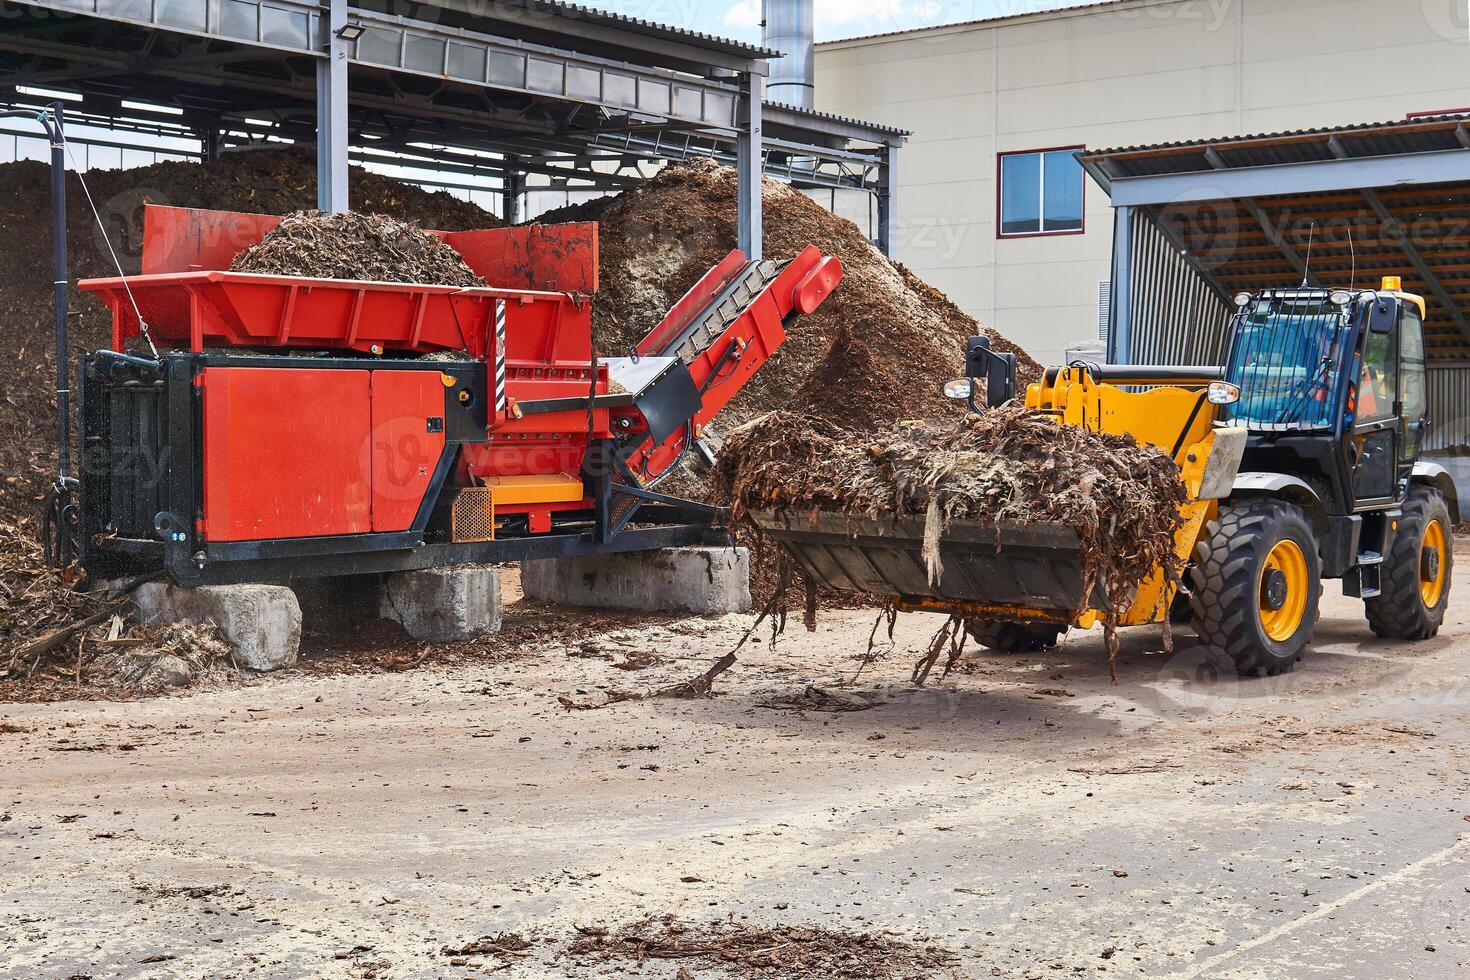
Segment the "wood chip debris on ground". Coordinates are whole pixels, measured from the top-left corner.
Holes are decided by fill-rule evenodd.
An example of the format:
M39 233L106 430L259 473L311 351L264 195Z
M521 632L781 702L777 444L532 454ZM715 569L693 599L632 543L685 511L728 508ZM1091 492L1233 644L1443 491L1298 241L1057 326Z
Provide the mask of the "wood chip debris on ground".
M169 624L156 626L139 624L130 603L98 593L79 592L65 573L46 567L40 544L21 526L0 523L0 700L31 700L100 692L118 696L154 694L232 672L233 650L214 625Z
M925 551L932 578L940 572L938 545L946 527L958 519L992 526L1058 524L1074 529L1083 544L1085 588L1081 612L1097 597L1108 598L1113 608L1126 608L1144 579L1161 567L1177 573L1174 542L1187 496L1178 467L1168 455L1125 436L1098 434L1079 426L1060 425L1046 415L1013 404L952 425L908 424L882 434L860 438L823 420L781 411L730 433L713 474L718 499L733 505L737 526L759 536L748 515L757 510L874 516L903 515L926 519Z
M469 267L459 253L439 237L412 224L381 215L352 212L329 214L318 211L301 211L288 216L259 243L238 254L230 269L237 272L327 279L467 287L484 287L486 282Z
M960 962L955 954L946 949L880 933L851 933L806 926L761 927L722 920L704 924L686 923L669 914L637 922L615 931L600 927L579 927L582 938L571 944L562 954L580 964L684 960L702 967L721 968L727 975L772 977L784 980L912 980L951 975Z

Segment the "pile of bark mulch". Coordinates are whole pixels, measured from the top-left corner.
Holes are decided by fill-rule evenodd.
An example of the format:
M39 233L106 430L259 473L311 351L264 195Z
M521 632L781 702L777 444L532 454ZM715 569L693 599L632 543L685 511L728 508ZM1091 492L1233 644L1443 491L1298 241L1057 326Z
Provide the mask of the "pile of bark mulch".
M24 527L0 523L0 701L13 702L105 697L124 698L153 695L175 688L185 687L234 674L232 648L215 627L177 624L156 627L140 625L130 601L75 590L75 583L65 573L46 567L41 548Z
M719 498L732 504L739 527L760 537L750 522L750 511L761 510L877 516L895 514L925 518L925 556L931 580L942 574L938 542L948 524L959 519L993 526L1056 523L1075 529L1084 547L1086 589L1078 613L1090 608L1094 595L1106 597L1114 609L1126 608L1142 581L1161 566L1177 574L1174 546L1186 493L1178 467L1168 455L1129 437L1097 434L1082 427L1057 424L1051 417L1012 405L950 425L916 423L862 440L823 419L776 412L729 435L712 478Z
M845 282L814 315L798 318L785 345L715 421L723 431L777 408L819 417L851 431L878 430L901 420L958 418L962 409L942 397L942 384L963 374L964 345L969 336L988 333L996 350L1017 352L1022 383L1039 378L1042 368L1023 351L958 309L946 296L879 252L858 227L786 184L767 179L763 190L766 257L779 260L791 259L809 244L843 260ZM539 222L599 221L603 285L593 304L594 329L599 351L620 356L645 335L686 291L737 246L737 184L735 172L708 160L668 167L635 190L542 215Z
M0 520L33 519L54 476L54 366L52 332L49 166L32 160L0 165ZM212 163L166 162L138 169L89 171L85 176L125 272L136 275L140 266L145 203L282 215L316 206L316 163L313 154L284 149L230 153ZM354 168L350 176L353 207L436 230L457 231L501 226L504 222L473 204ZM73 280L117 275L89 208L76 173L68 178L69 256ZM94 297L72 292L71 338L73 363L82 353L110 346L110 315Z
M457 251L414 223L399 221L384 215L356 211L330 215L314 209L290 214L259 243L238 254L230 269L237 272L326 279L456 286L469 288L486 286L486 282L471 269Z
M780 978L787 980L918 980L953 973L960 959L950 950L880 934L839 932L818 927L778 926L771 929L719 920L708 924L684 923L670 914L637 922L616 932L594 927L581 927L582 938L569 946L564 954L582 966L591 963L674 961L722 970L728 974ZM680 977L693 977L686 967L681 968Z

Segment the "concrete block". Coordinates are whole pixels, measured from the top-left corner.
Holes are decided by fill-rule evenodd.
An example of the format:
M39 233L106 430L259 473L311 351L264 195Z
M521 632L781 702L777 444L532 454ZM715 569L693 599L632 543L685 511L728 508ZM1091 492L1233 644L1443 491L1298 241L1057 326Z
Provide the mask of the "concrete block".
M487 567L462 567L395 573L386 578L380 593L380 616L401 624L414 639L427 643L448 643L461 642L498 633L501 627L501 596L499 570Z
M294 665L297 661L301 636L302 614L295 594L285 586L263 585L218 586L187 589L164 582L149 582L133 593L142 619L149 623L187 622L197 624L213 622L236 648L235 659L240 667L261 672L277 670Z
M637 553L531 561L522 564L522 589L528 598L574 606L662 612L683 612L709 616L743 612L751 610L749 550L742 548L696 547Z

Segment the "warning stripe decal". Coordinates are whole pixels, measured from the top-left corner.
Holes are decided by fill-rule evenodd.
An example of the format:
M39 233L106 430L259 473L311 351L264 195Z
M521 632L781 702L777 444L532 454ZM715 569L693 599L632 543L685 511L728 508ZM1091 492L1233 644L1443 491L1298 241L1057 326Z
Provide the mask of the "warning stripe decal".
M495 385L496 413L498 417L504 418L508 405L507 381L506 331L507 305L506 300L497 300L495 315L496 348L495 355Z

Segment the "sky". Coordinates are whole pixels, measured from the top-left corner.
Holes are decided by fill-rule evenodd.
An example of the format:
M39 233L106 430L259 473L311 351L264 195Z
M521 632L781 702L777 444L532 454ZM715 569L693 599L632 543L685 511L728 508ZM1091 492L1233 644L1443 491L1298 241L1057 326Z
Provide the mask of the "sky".
M1036 12L1076 5L1086 0L815 0L817 37L819 41ZM761 0L576 0L587 6L614 11L633 17L729 38L755 42L760 40Z

